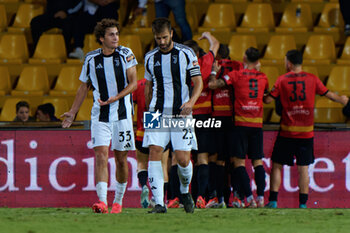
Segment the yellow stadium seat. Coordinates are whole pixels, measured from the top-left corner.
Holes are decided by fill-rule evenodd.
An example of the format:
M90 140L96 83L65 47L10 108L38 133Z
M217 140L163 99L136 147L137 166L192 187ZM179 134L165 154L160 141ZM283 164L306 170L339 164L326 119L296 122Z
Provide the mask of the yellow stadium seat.
M350 37L348 37L344 45L344 46L341 57L337 60L337 64L348 65L350 65Z
M310 36L305 48L303 56L304 60L304 64L318 64L316 65L329 64L335 61L336 58L335 45L334 41L332 36L328 35L313 35L311 36Z
M271 115L270 122L273 123L280 123L280 121L281 117L277 114L275 110L273 110Z
M276 28L276 32L306 32L311 29L312 29L313 25L312 14L311 8L309 4L298 3L296 4L291 3L286 7L281 20L279 27Z
M191 28L192 32L196 32L198 28L198 17L196 9L196 6L193 4L186 4L186 17L189 24Z
M278 68L274 66L262 66L261 68L261 72L265 73L268 79L269 87L269 89L271 89L279 76L280 76Z
M58 118L60 118L61 115L66 112L69 111L69 107L66 99L56 98L44 98L42 104L49 103L50 103L54 106L55 110L55 116Z
M250 3L247 8L243 17L242 23L241 23L240 27L237 27L237 32L243 33L252 32L267 32L272 30L275 26L272 7L269 3Z
M18 80L18 81L17 85L15 89L11 91L11 95L14 96L43 96L43 95L48 93L49 89L49 84L47 71L45 67L41 66L27 66L23 68L23 69Z
M0 32L5 30L7 26L7 18L5 6L2 3L0 6Z
M76 93L81 83L79 79L82 67L80 66L67 66L62 68L58 76L55 87L49 93L50 96L75 96Z
M201 47L205 52L209 52L209 49L210 45L208 41L209 40L204 39L200 40L198 39L202 36L198 34L197 35L193 35L193 40L194 40L198 43L199 47Z
M316 75L318 78L319 76L318 70L316 66L304 66L302 67L303 71Z
M350 95L350 67L348 66L337 66L333 67L330 73L326 86L329 90L336 92L340 94Z
M64 40L63 35L59 34L44 34L40 37L32 59L31 57L29 60L30 65L31 64L58 64L63 63L66 59L67 55L66 53L66 49Z
M334 31L339 32L339 29L343 30L344 26L344 22L340 11L339 4L337 3L326 3L322 11L320 19L318 24L314 29L315 32L330 32Z
M16 104L20 101L27 101L29 104L29 101L25 99L17 98L10 98L6 99L2 108L2 110L0 116L0 121L12 121L15 119L16 115Z
M264 56L261 60L262 65L283 64L284 64L284 59L287 52L288 51L292 49L296 49L296 45L295 40L293 35L274 35L276 36L271 36L271 37L267 46Z
M138 80L140 80L144 79L145 72L145 68L143 64L141 64L137 66L137 74Z
M119 44L126 47L130 48L133 52L138 62L142 62L143 60L143 53L141 41L139 35L120 35L119 40Z
M21 34L6 34L2 36L0 44L0 64L21 64L27 61L28 59L28 51L27 42L25 36Z
M211 4L210 4L206 15L204 19L204 24L203 22L202 30L209 30L207 29L220 30L230 31L235 28L236 28L236 25L234 9L232 4L225 4L213 3Z
M257 48L257 44L256 37L252 35L233 35L231 37L228 45L230 50L230 57L232 60L243 61L243 57L245 53L246 49L250 48L248 47L253 47Z
M36 16L37 16L44 13L44 9L42 5L30 4L26 3L22 3L19 7L17 11L16 16L14 20L14 22L11 27L7 28L9 32L23 32L27 29L29 29L31 20Z
M342 112L342 108L315 108L314 111L314 122L317 123L344 123L346 119Z
M91 119L91 111L93 104L93 98L86 98L80 108L77 115L75 120L78 121L92 120Z
M84 46L83 50L85 54L89 52L97 49L101 47L101 46L96 40L96 39L95 35L91 34L87 34L86 36L85 34L84 42Z
M10 76L9 72L8 67L4 66L0 66L0 81L1 79L0 86L0 96L4 96L10 93L11 89L12 89L11 86Z
M316 98L315 103L315 108L343 108L343 105L339 103L332 101L329 99L325 97L318 97L320 98Z
M291 0L291 2L297 2L312 3L321 3L325 1L323 0Z

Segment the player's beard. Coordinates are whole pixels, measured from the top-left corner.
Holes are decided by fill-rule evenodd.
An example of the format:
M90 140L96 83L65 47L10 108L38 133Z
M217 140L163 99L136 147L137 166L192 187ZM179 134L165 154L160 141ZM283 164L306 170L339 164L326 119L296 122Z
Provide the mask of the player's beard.
M168 44L160 44L159 46L162 51L168 51L171 46L172 42L171 39Z

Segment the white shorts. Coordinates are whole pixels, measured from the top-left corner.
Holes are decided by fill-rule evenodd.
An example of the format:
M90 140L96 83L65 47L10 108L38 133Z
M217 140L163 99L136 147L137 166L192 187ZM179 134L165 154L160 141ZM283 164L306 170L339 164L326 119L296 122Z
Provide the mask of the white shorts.
M132 118L130 116L129 118L113 122L108 122L92 121L91 128L91 136L93 147L102 146L109 146L112 140L111 147L112 150L124 151L135 150L135 143Z
M161 146L163 149L167 146L170 141L174 151L177 150L182 151L186 151L197 150L197 142L195 133L193 127L171 128L172 127L167 128L163 128L157 129L145 129L145 133L143 139L143 144L142 146L147 148L151 145ZM174 118L173 121L177 121Z

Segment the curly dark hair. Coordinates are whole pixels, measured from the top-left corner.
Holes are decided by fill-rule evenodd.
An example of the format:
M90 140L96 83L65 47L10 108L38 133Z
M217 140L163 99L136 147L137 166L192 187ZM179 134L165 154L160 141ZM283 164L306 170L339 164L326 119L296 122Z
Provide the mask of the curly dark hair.
M94 29L94 34L96 38L96 40L99 44L103 44L102 43L100 40L100 38L105 36L106 30L107 28L116 27L117 27L119 33L120 30L119 25L119 23L114 19L104 18L106 19L103 19L99 22L97 24Z

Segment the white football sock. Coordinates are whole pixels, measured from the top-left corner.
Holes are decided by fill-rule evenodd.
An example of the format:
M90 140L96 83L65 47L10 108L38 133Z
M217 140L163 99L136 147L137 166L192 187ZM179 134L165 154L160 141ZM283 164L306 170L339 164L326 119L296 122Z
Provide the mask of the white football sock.
M178 163L178 172L180 183L180 190L181 194L189 193L189 185L191 181L192 177L192 172L193 174L192 167L192 162L190 161L187 167L181 167Z
M155 200L155 203L164 206L164 190L163 192L164 182L163 171L161 161L149 161L148 166L148 172L149 184L152 191L153 196Z
M123 183L118 183L120 182L116 181L116 186L115 197L113 203L117 203L121 205L122 205L122 202L124 194L126 190L127 184L127 182Z
M107 206L107 182L98 182L96 185L96 189L97 195L100 201L104 202Z

